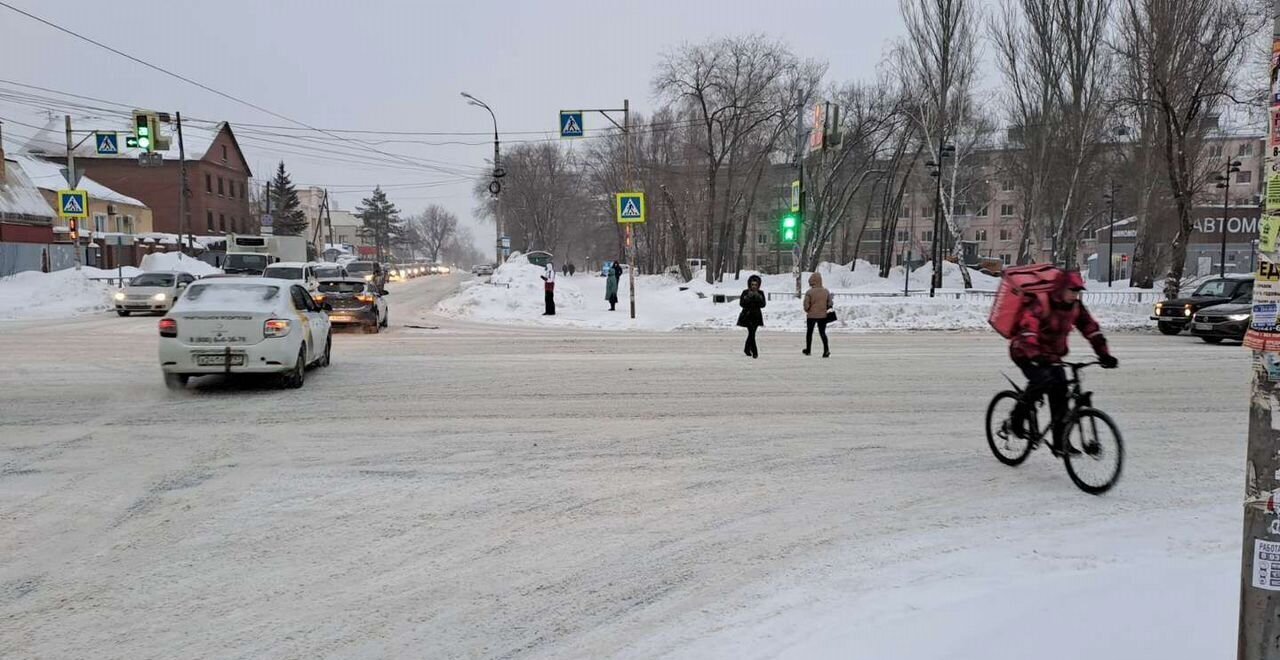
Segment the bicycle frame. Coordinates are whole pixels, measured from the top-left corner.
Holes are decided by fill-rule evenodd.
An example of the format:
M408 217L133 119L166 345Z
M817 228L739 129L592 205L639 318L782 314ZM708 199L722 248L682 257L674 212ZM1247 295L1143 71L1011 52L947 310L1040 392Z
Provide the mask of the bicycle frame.
M1098 361L1077 363L1061 362L1056 365L1070 369L1071 375L1067 382L1068 388L1068 418L1065 422L1068 426L1077 418L1080 410L1092 408L1092 391L1083 391L1080 371L1088 367L1100 364ZM1051 430L1052 424L1042 429L1038 419L1038 405L1034 405L1027 410L1028 419L1035 434L1032 442L1039 443L1044 441L1045 437ZM1018 394L1020 398L1026 394L1026 390L1006 374L1002 374ZM1036 402L1038 404L1044 397L1039 397Z

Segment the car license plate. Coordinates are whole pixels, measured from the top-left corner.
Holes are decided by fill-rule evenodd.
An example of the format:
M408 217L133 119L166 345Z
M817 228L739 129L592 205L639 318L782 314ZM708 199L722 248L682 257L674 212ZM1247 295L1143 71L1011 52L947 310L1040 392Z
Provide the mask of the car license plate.
M1214 325L1209 323L1194 323L1194 329L1199 330L1206 331L1210 331L1214 329Z
M196 364L199 366L228 366L228 360L230 366L244 366L244 355L234 354L229 356L222 354L214 355L202 355L196 356Z

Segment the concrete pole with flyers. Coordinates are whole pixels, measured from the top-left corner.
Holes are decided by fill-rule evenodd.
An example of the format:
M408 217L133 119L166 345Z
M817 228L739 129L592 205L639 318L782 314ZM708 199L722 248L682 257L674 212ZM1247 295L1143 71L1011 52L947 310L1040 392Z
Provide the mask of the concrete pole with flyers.
M1254 312L1245 345L1252 350L1253 377L1248 405L1249 419L1243 525L1241 585L1237 660L1280 660L1280 519L1277 498L1280 494L1280 383L1280 334L1276 330L1276 304L1280 302L1280 256L1277 252L1276 236L1280 229L1280 204L1268 194L1260 229L1258 253L1259 261L1253 296ZM1273 18L1273 53L1269 81L1272 118L1280 111L1277 101L1277 75L1280 71L1280 0L1272 0ZM1280 144L1274 119L1269 122L1269 136L1264 169L1268 176L1268 187L1279 176L1274 169L1279 160L1273 145Z

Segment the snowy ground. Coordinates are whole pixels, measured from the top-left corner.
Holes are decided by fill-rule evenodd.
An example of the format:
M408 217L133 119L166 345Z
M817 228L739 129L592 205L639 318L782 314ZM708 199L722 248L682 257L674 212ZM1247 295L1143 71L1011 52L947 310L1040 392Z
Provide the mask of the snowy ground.
M471 280L467 288L440 304L439 312L452 318L528 326L575 327L608 330L652 330L733 328L740 310L735 300L716 305L714 294L739 295L751 273L712 286L698 277L688 284L666 276L641 276L637 278L637 319L629 316L630 292L625 276L620 286L618 311L609 311L604 298L605 279L594 273L580 273L572 277L558 276L556 289L557 315L544 318L542 270L518 257L500 267L490 281ZM955 294L963 292L963 280L957 266L946 263L944 287L936 299L925 296L902 297L904 272L896 267L888 279L879 278L874 266L861 261L855 270L828 264L820 266L826 287L839 294L860 294L856 297L837 296L836 309L839 320L829 328L833 332L924 330L986 330L991 299ZM764 312L766 326L779 330L802 331L806 323L800 301L794 298L795 278L791 275L765 275L762 289L775 295ZM1142 302L1095 302L1089 307L1106 327L1150 330L1153 298ZM928 292L931 267L926 266L911 273L910 290L920 293ZM971 280L975 291L995 291L1000 280L973 271ZM1128 289L1111 289L1097 283L1091 288L1119 293ZM807 272L801 281L807 289Z
M141 268L103 269L88 267L66 269L52 272L26 271L7 277L0 278L0 320L41 319L57 319L101 312L112 308L110 297L118 288L116 284L120 275L129 278L145 271L182 271L201 276L223 271L198 260L175 253L156 253L144 256Z
M832 359L803 358L796 335L765 330L759 361L744 358L739 331L656 333L473 325L428 314L455 278L424 278L392 286L393 328L386 334L336 336L333 367L311 373L304 389L285 391L208 378L180 396L164 391L155 362L155 320L94 315L50 325L19 321L0 326L0 658L385 658L642 658L1106 659L1214 660L1234 657L1248 355L1239 346L1209 346L1187 337L1113 336L1122 370L1088 374L1088 384L1126 432L1129 462L1119 487L1104 498L1078 493L1059 464L1042 452L1015 470L989 456L981 431L983 409L1007 369L1003 343L988 333L850 334L834 337Z

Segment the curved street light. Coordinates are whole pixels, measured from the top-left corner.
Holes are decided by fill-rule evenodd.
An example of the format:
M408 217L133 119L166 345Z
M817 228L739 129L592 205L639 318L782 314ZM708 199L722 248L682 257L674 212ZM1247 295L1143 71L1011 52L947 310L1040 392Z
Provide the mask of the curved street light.
M503 264L503 247L502 240L503 232L501 215L500 198L501 185L498 180L506 174L500 165L500 145L498 128L495 112L484 102L464 91L460 94L470 105L483 108L491 115L494 128L494 148L492 180L489 186L489 190L494 196L497 207L495 211L496 249L497 258L495 263L499 265Z

